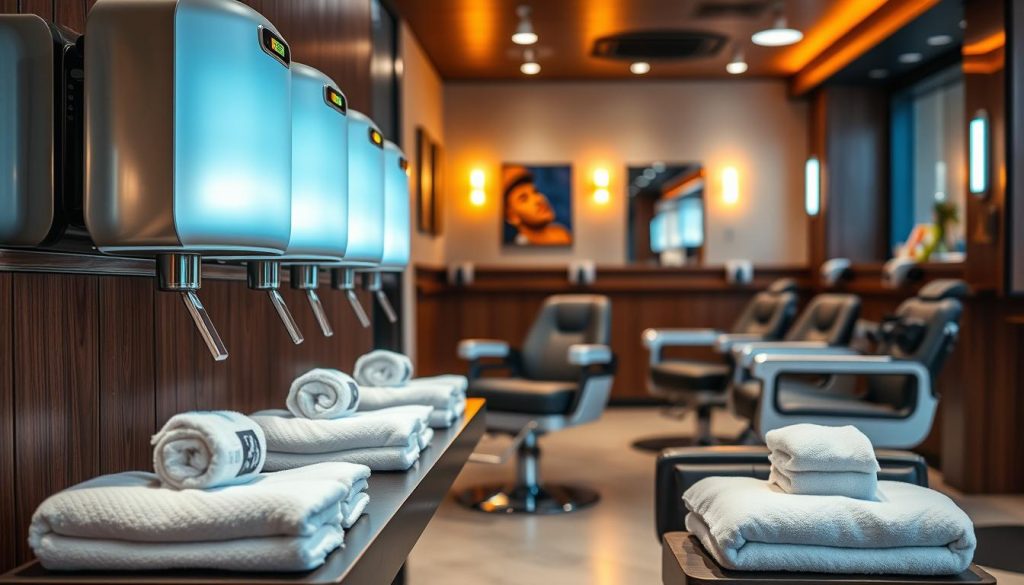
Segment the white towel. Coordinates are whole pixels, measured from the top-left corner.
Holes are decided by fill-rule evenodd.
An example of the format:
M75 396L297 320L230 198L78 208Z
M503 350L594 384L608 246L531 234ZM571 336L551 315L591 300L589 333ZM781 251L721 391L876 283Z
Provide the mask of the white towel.
M443 375L415 378L409 381L407 385L451 385L456 391L466 392L468 388L468 377L461 375L447 374Z
M365 491L365 485L363 491L355 492L355 495L342 502L341 508L342 522L342 527L346 530L352 526L364 512L370 500L369 496Z
M287 407L295 416L313 419L333 419L350 415L357 410L360 400L359 387L351 376L337 370L318 368L304 373L292 382L286 402Z
M393 447L406 447L417 443L425 428L432 408L425 406L415 406L398 410L392 409L357 414L349 417L331 420L313 420L294 417L284 410L270 410L253 413L252 418L265 432L268 450L273 452L315 454L366 448Z
M183 412L172 417L152 439L154 447L153 458L155 472L166 485L179 489L191 488L202 489L244 483L253 480L262 469L265 458L266 447L263 432L255 422L240 413L228 411Z
M787 494L765 481L739 477L710 477L697 482L683 496L687 509L686 526L723 567L738 570L876 574L952 575L965 571L973 558L976 542L971 520L949 498L935 491L910 484L885 481L879 483L879 502L832 496L811 496Z
M776 484L779 488L788 493L799 495L841 496L866 500L877 500L877 473L839 472L786 472L772 465L769 476L769 482Z
M343 463L325 463L289 472L261 475L248 484L205 490L176 490L164 488L156 475L145 472L127 472L97 477L52 495L41 504L33 516L29 531L29 544L35 550L48 534L89 539L160 543L212 541L275 536L311 536L325 524L341 524L340 503L348 498L354 486L363 485L371 473L368 467Z
M337 525L324 525L311 535L299 537L293 536L262 537L213 542L196 541L192 542L153 543L71 537L50 533L39 539L33 546L33 552L45 568L51 570L127 570L206 569L259 572L280 571L309 571L323 564L327 555L343 543L343 529Z
M410 358L402 354L385 350L374 350L357 359L353 372L353 376L358 383L365 386L390 387L404 386L413 376L413 365Z
M289 470L324 462L342 462L359 464L367 466L374 471L406 471L418 461L421 449L419 445L422 441L414 440L411 445L403 446L364 448L326 453L288 453L268 451L265 469L269 471ZM429 427L425 431L433 433Z
M832 427L809 424L797 424L770 431L765 436L766 445L772 453L772 463L780 469L789 472L844 472L877 473L880 469L870 440L854 426Z
M426 405L441 410L453 411L457 409L460 402L465 403L465 393L458 390L450 384L414 384L399 388L363 386L359 388L361 397L359 411L370 411L397 406L414 405Z

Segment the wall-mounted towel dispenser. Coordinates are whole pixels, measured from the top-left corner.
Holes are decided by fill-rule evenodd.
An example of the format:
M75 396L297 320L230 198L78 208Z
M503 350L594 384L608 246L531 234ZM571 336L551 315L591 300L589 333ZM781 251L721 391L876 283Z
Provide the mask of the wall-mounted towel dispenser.
M83 73L82 55L75 44L78 34L33 15L0 15L0 159L0 246L37 246L51 243L62 235L68 222L80 223L82 167Z
M348 110L348 162L349 170L348 243L345 255L340 267L332 270L332 287L344 291L362 325L367 328L371 323L355 293L355 269L360 268L374 268L380 264L384 253L385 202L384 139L380 131L370 118L356 110Z
M85 221L97 248L108 254L157 257L158 288L180 293L215 360L225 359L228 353L198 298L201 256L279 255L288 247L291 225L291 84L289 46L270 22L245 4L231 0L99 0L89 14L86 37L86 168Z
M386 140L384 145L385 165L385 213L384 248L381 260L378 268L368 271L366 275L366 288L374 294L381 308L391 323L397 322L397 315L383 290L382 279L382 272L401 272L408 263L410 255L410 197L408 172L409 164L403 152L392 142Z

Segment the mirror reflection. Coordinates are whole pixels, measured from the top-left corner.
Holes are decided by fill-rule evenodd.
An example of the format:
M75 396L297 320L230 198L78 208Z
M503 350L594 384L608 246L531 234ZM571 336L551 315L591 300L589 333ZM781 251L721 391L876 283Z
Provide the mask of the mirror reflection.
M704 198L705 186L704 167L699 163L667 163L659 161L653 163L627 166L629 210L627 250L629 263L676 266L700 264L703 257L705 226Z

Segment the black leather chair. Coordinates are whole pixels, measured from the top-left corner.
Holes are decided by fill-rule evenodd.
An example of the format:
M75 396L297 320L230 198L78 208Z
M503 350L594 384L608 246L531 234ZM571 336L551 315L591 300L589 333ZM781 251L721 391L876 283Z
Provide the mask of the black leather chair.
M867 435L876 447L911 448L926 439L939 401L932 382L955 346L962 307L960 300L969 290L961 280L936 280L923 287L916 296L903 302L893 316L880 323L874 355L860 355L853 352L816 352L812 350L773 348L771 344L753 345L735 353L738 368L749 372L751 378L730 388L730 405L734 414L751 420L759 438L772 429L805 422L834 426L854 425Z
M514 350L504 341L475 339L463 340L459 345L459 357L470 361L468 395L487 399L487 431L515 435L521 438L517 454L517 477L515 483L480 486L463 492L457 498L463 505L486 512L545 514L569 512L597 502L599 494L586 488L540 483L538 439L541 435L594 421L600 417L609 400L615 367L615 358L610 348L611 306L608 297L596 295L555 295L546 300L519 351ZM483 377L484 372L497 369L504 371L507 377Z

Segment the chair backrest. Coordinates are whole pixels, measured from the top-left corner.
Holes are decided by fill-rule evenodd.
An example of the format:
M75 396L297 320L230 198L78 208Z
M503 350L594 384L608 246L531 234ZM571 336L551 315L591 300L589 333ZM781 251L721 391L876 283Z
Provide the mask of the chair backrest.
M825 293L816 295L799 316L785 337L785 341L815 341L824 342L832 346L847 345L851 340L860 311L860 300L857 296L848 294Z
M574 344L610 344L611 316L611 302L607 297L600 295L554 295L545 300L521 348L523 373L528 379L542 380L577 381L580 377L580 367L568 363L568 347Z
M748 303L731 329L730 333L762 335L766 340L777 340L781 338L789 327L796 313L797 303L797 286L795 281L791 279L778 279L765 291L760 292Z
M937 376L953 349L957 338L962 307L960 298L967 294L968 287L963 281L952 279L935 280L923 287L916 296L906 300L897 309L894 315L882 323L877 353L890 356L896 359L918 361L931 372L933 386ZM868 400L886 403L898 408L905 406L912 396L909 390L912 382L905 377L889 376L876 376L868 380Z

